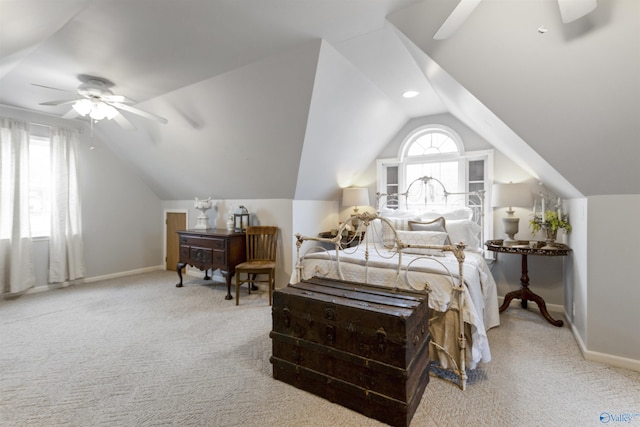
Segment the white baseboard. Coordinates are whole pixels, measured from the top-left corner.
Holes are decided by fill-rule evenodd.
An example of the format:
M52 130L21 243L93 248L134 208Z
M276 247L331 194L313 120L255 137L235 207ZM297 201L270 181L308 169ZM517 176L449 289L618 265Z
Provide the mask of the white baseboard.
M163 270L166 268L162 265L148 267L132 270L121 272L104 275L98 276L82 279L82 283L90 283L100 281L138 274L150 272L159 270Z
M588 350L579 333L571 321L568 321L569 325L570 326L574 337L583 356L586 360L593 361L638 372L640 372L640 360L632 359L614 355ZM568 320L569 318L565 312L565 316Z
M24 294L29 294L43 292L51 290L64 288L70 286L80 285L111 279L149 272L164 269L164 266L160 265L157 266L147 267L139 269L113 273L105 275L89 277L65 282L43 285L28 289Z

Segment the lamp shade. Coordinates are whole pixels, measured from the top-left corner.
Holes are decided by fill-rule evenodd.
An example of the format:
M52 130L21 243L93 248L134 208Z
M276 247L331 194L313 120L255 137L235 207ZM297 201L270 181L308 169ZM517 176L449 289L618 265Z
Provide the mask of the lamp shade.
M367 188L362 188L351 187L343 189L343 193L342 206L365 206L369 205L369 197Z
M532 200L530 185L525 183L520 183L516 184L512 183L503 184L494 184L492 188L492 198L491 203L492 207L527 207L532 205L533 199Z

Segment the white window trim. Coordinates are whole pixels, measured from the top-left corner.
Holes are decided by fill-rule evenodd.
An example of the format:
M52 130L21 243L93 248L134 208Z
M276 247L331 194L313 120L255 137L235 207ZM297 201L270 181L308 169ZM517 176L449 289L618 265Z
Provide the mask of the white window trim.
M403 141L398 152L398 158L402 162L406 161L406 157L423 157L421 156L407 156L406 152L416 139L420 138L423 134L436 131L438 132L447 134L453 140L457 147L459 153L444 153L443 156L448 155L459 156L464 155L465 151L463 141L457 132L448 126L437 124L429 124L417 128L408 134ZM436 155L432 155L429 157L438 156Z
M442 157L438 155L415 157L418 159L415 163L424 163L424 158L429 156L429 161L438 162L445 161L449 159L463 160L466 163L473 160L485 160L486 177L485 181L487 185L485 196L485 202L490 199L490 192L493 181L494 149L487 149L485 150L470 151L460 155L443 154ZM398 172L399 188L406 188L407 184L403 165L409 162L403 162L399 157L394 158L376 159L377 187L377 191L381 193L385 193L386 183L386 167L393 166L398 166ZM468 175L467 168L463 168L464 176L462 180L468 184ZM464 191L468 191L467 187ZM450 191L455 190L446 189Z

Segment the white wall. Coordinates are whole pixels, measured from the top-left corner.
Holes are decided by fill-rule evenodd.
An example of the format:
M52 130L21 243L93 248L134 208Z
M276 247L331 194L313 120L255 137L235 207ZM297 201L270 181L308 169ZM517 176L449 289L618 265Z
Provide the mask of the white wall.
M586 357L597 359L604 354L620 358L616 361L623 366L627 363L640 371L640 336L637 329L640 324L640 311L637 306L640 299L640 288L635 270L640 259L640 228L636 219L640 206L640 194L639 195L593 196L588 198L588 244L586 266L588 276L587 297L587 322L585 342L588 350Z
M588 251L588 231L587 198L569 200L565 202L565 209L572 213L571 218L572 230L568 239L568 243L572 249L572 253L567 259L565 266L565 311L574 329L574 334L577 334L583 345L586 338L588 302L587 298L588 284L588 263L587 259Z
M293 211L292 224L293 232L290 240L292 249L292 265L295 266L297 259L295 234L300 234L304 236L317 236L319 232L328 231L336 227L339 221L338 206L338 201L319 201L299 200L293 202ZM303 253L308 245L300 247Z
M32 123L81 130L78 168L87 279L158 267L161 263L161 237L156 226L161 217L160 200L138 176L115 157L97 137L92 141L86 122L66 120L56 117L0 106L0 115L17 118ZM34 241L34 260L36 272L36 286L46 286L48 270L48 239Z
M160 199L139 177L110 152L109 148L96 139L93 143L95 149L91 150L89 140L82 144L79 157L80 163L79 168L85 254L87 277L101 276L159 266L163 264L161 245L162 236L158 231L157 224L161 219Z

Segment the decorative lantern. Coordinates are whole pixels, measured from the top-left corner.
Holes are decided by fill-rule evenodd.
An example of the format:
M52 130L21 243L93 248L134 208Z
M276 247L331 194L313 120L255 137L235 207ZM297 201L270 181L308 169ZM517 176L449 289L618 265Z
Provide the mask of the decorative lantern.
M245 206L241 205L234 214L234 231L239 232L245 232L250 220L250 214Z

